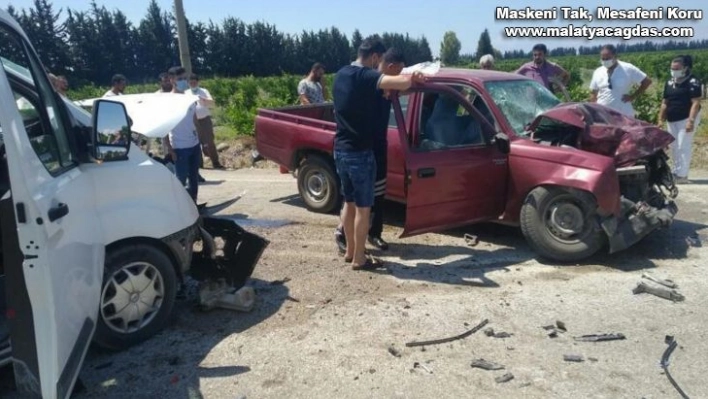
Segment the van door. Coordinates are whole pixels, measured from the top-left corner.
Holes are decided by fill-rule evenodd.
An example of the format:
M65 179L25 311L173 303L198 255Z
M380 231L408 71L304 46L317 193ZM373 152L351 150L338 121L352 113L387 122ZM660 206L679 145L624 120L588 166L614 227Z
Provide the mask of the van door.
M17 226L2 231L17 233L15 241L4 236L5 249L7 294L7 312L17 388L26 396L41 396L45 398L67 398L71 393L93 334L97 320L105 250L96 212L94 186L90 175L82 171L78 161L78 150L70 133L69 118L63 103L50 84L44 69L20 27L6 12L0 10L0 104L0 126L8 171L10 190L4 195L5 201L12 201L13 218L9 222ZM31 73L23 75L17 72L16 65L27 68ZM14 252L14 256L8 256L7 251Z
M508 171L507 156L491 143L497 129L493 115L477 90L466 84L437 84L427 84L412 91L418 96L413 112L408 115L413 118L407 128L411 130L409 134L399 127L400 144L405 148L405 162L406 220L402 238L419 234L442 231L476 222L497 219L504 211ZM399 113L401 107L395 105ZM474 106L470 100L474 98Z

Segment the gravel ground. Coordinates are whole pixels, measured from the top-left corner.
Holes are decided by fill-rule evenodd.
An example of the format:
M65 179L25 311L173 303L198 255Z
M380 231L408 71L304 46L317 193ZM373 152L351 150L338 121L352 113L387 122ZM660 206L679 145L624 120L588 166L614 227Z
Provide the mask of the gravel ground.
M656 398L679 397L659 366L667 335L674 335L679 345L671 358L670 373L691 398L708 392L708 382L702 374L708 367L706 276L705 252L708 218L708 172L694 174L697 183L680 187L679 214L670 229L656 232L622 254L598 256L584 264L569 266L547 264L535 258L517 229L494 225L480 225L449 232L398 239L405 216L401 205L389 203L385 238L392 244L388 252L375 253L388 263L385 271L353 272L337 254L333 238L337 217L307 212L299 199L294 178L272 169L245 169L234 171L202 171L210 182L200 187L201 200L220 201L247 190L244 198L222 213L238 218L242 226L272 241L252 277L257 294L257 307L249 314L225 310L198 311L190 300L179 302L171 325L153 339L121 353L89 352L80 376L84 387L75 398L348 398L513 397ZM655 296L631 294L644 272L675 281L686 301L675 303ZM489 322L479 332L449 343L407 348L406 342L451 337L467 331L484 320ZM574 336L621 332L627 339L607 342L577 342ZM491 371L470 367L477 358L501 364L505 369ZM566 327L553 339L543 327L559 321ZM472 248L464 243L463 233L477 234L481 242ZM584 362L564 362L564 355L582 355ZM508 383L494 380L508 372L514 375ZM508 337L487 336L487 327ZM0 397L12 397L12 392L0 388Z

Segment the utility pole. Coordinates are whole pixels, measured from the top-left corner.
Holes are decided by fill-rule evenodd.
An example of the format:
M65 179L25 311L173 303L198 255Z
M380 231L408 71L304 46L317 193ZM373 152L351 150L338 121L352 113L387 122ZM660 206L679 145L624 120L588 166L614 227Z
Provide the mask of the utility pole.
M186 21L182 0L174 0L175 14L177 29L181 65L186 71L188 75L192 73L191 60L190 56L188 39Z

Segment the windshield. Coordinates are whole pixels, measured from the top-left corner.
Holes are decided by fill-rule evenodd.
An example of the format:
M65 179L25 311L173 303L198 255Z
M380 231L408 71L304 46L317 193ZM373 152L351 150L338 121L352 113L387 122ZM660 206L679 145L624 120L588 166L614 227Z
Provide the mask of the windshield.
M540 114L558 105L561 101L551 92L541 84L533 80L507 80L503 81L490 81L485 83L486 88L493 100L500 109L513 130L517 135L526 136L525 128L530 123Z

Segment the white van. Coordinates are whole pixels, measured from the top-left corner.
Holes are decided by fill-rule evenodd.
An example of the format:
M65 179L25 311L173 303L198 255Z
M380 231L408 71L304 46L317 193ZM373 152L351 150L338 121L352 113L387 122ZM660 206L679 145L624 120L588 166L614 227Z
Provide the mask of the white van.
M169 169L151 159L131 142L131 121L123 103L97 99L92 116L55 92L27 36L7 12L0 10L0 226L0 364L13 363L17 388L23 395L65 399L70 396L90 342L119 350L143 341L161 329L169 316L182 281L188 272L199 280L224 278L234 288L243 286L269 242L242 229L232 221L201 212ZM224 239L223 253L216 251L216 237ZM202 250L194 251L194 243L201 244Z

